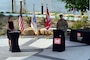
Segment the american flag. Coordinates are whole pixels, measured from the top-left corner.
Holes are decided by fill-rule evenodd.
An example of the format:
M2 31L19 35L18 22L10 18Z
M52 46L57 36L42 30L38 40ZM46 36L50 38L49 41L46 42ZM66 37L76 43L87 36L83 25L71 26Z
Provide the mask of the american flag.
M33 7L33 13L31 21L31 26L35 33L36 35L37 33L37 25L35 13L34 8L34 4Z
M50 25L51 22L49 14L48 7L46 9L46 15L45 24L47 31L49 29L51 24Z
M24 30L24 27L23 18L21 14L19 17L19 30L22 31Z

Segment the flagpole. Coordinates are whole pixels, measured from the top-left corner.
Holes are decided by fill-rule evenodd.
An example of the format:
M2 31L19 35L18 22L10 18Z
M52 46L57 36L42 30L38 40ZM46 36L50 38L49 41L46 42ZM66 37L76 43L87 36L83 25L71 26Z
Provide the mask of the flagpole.
M41 9L41 13L43 16L43 8L44 0L42 0Z
M46 27L46 38L45 36L46 40L49 39L48 34L48 29ZM46 22L47 20L47 14L48 4L46 4ZM46 23L45 22L45 24L46 24Z
M21 14L22 16L22 0L20 0L20 10L19 14L20 12L19 19L20 19ZM19 23L19 30L21 33L22 35L22 31L20 29L20 20ZM23 36L20 36L20 40L22 37Z
M22 0L20 0L20 11L19 22L19 29L21 33L22 34L23 34L24 26L23 27L23 22L22 11Z
M35 4L33 4L33 11L31 23L31 26L36 36L35 35L35 40L39 39L38 38L38 35L37 26L36 22L37 24L36 20L35 11Z
M22 1L20 1L20 15L22 15Z
M35 15L35 4L33 4L33 12Z
M48 5L47 3L46 6L46 24L45 22L46 26L46 28L45 26L47 33L46 37L47 35L46 39L50 38L48 36L50 35L48 34L49 32L49 30L51 26L51 21L49 12Z
M19 19L21 14L22 16L22 1L20 0L20 8L19 17ZM20 29L20 20L18 24L19 24L19 30L21 33L22 34L21 30Z
M38 38L38 31L36 32L36 36L35 40L39 39ZM33 4L33 9L35 15L35 4Z

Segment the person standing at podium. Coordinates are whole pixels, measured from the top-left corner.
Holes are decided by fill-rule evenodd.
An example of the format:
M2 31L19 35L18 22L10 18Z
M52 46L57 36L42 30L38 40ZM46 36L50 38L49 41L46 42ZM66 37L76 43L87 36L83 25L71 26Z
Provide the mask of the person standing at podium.
M66 37L67 33L68 25L67 21L63 18L63 15L59 15L60 19L58 21L56 26L57 30L61 30L64 31L64 34Z
M7 35L9 48L10 48L11 40L10 39L9 32L13 31L14 29L14 24L12 20L12 17L10 15L8 18L8 21L6 25L7 29Z

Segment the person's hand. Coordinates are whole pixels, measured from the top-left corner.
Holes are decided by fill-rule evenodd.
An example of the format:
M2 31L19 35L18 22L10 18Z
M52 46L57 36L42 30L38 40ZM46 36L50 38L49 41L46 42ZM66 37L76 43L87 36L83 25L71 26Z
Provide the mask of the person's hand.
M14 29L11 29L11 31L14 31Z

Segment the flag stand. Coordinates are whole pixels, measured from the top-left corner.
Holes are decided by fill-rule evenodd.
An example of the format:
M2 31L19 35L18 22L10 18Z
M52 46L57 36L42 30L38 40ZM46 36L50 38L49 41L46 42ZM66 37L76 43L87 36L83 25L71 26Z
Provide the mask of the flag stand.
M35 40L39 39L38 38L38 34L39 35L37 31L35 34Z
M46 35L45 38L47 41L49 39L48 35Z
M22 38L22 36L24 29L23 22L22 11L22 1L20 1L20 11L19 22L19 26L20 34L20 38Z
M48 34L48 30L46 30L45 35L46 33L45 38L47 41L49 39Z
M50 38L47 36L49 36L48 31L49 27L50 29L50 22L51 24L50 20L51 21L48 8L47 3L46 6L46 15L45 24L46 28L45 26L46 30L46 33L45 31L46 35L46 40Z
M23 31L20 30L20 40L23 36L21 35L23 35Z
M35 38L36 41L38 39L38 35L36 35Z
M35 35L35 40L39 39L38 38L38 32L36 19L35 12L35 5L33 3L33 12L31 22L31 26L36 36Z

